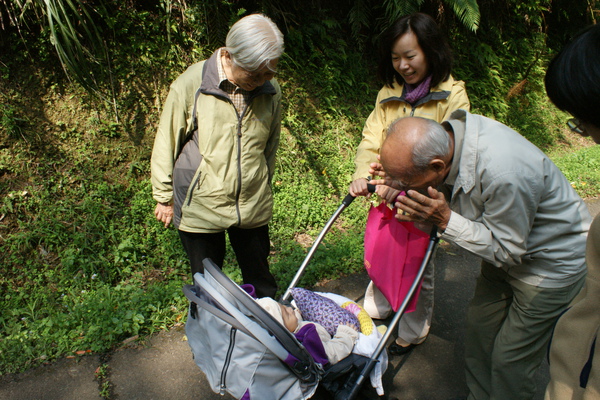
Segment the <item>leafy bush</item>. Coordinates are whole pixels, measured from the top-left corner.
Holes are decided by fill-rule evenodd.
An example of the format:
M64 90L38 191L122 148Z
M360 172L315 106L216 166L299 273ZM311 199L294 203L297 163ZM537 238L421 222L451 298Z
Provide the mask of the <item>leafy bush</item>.
M50 360L58 356L102 352L109 350L117 343L134 335L151 333L158 329L166 329L182 318L186 309L186 300L181 291L181 282L172 281L167 283L153 284L145 287L128 284L110 285L102 282L90 283L90 289L80 290L72 286L63 286L55 292L40 285L21 288L18 292L5 295L3 300L14 307L5 308L0 318L3 333L0 345L1 373L12 373L46 360ZM97 279L93 275L87 278L90 282Z

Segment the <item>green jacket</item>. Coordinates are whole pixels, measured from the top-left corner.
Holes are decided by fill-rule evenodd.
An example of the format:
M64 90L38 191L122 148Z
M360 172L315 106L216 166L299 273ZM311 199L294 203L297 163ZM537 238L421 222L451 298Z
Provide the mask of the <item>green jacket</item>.
M358 147L355 159L355 172L352 177L352 181L368 177L370 164L377 161L377 157L386 135L388 126L395 120L402 117L416 116L434 120L440 123L447 119L453 111L459 109L470 110L470 104L463 81L455 81L451 75L449 79L432 88L429 94L411 106L404 98L404 85L395 83L393 88L385 86L379 91L374 109L366 121L363 131L363 138Z
M174 224L181 231L207 233L220 232L232 226L243 228L253 228L266 225L272 216L273 199L270 186L275 164L275 156L279 142L281 122L281 91L277 82L273 80L254 90L245 110L239 115L227 94L218 87L217 51L211 58L191 66L172 83L162 113L153 149L151 164L153 196L157 202L174 202ZM200 93L197 99L197 120L198 132L195 144L185 146L180 157L191 161L188 165L195 165L185 181L173 180L174 165L191 125L195 94L199 87Z

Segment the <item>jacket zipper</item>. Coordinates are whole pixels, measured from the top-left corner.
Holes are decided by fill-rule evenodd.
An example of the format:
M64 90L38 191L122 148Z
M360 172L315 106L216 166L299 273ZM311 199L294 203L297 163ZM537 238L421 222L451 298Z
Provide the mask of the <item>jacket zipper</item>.
M196 178L191 186L191 188L189 196L187 203L187 206L190 206L192 200L193 194L196 188L195 187L199 184L200 176L201 178L201 173L199 173L197 178Z
M240 161L241 153L240 148L241 128L241 124L243 113L241 117L234 105L234 109L238 118L238 134L237 132L238 140L238 179L240 182L238 186L238 192L236 195L236 206L238 217L238 226L240 223L240 215L238 203L241 190L241 159ZM197 177L191 186L191 188L187 202L187 206L190 206L196 186L198 186L201 175L200 172ZM233 102L229 98L225 98L230 102L233 106Z
M239 199L241 194L242 182L242 177L241 154L241 150L242 142L241 144L242 132L242 124L243 118L250 104L247 103L241 115L238 115L237 141L238 141L237 155L238 165L238 184L236 196L236 210L238 218L238 226L241 225L241 214L239 206ZM252 100L249 98L249 103Z
M229 365L231 361L231 357L235 344L235 338L237 329L232 327L230 331L230 341L225 360L221 374L220 383L220 395L224 395L227 389L226 382L226 377Z
M238 218L238 226L241 225L241 214L239 206L239 201L241 193L242 183L241 159L241 123L238 130L238 149L237 153L238 161L238 184L236 196L236 210Z
M255 96L250 97L247 103L241 115L240 115L235 106L231 100L228 96L224 96L218 95L231 103L238 118L237 134L238 142L237 156L238 160L237 164L238 168L238 184L236 196L236 210L238 218L238 226L241 225L241 213L239 207L239 199L241 194L242 182L241 159L241 147L242 125L243 118L250 105L251 102ZM193 191L193 186L188 201L188 207L191 203ZM194 186L199 182L200 176L194 181Z

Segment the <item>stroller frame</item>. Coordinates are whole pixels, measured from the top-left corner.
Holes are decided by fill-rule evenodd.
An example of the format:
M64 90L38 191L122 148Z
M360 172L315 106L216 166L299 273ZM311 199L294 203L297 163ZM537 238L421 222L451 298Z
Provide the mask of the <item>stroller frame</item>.
M336 379L341 375L352 369L353 363L355 370L352 376L357 378L352 385L348 378L343 384L325 385L326 389L335 388L334 396L336 400L355 400L363 384L378 362L379 357L385 348L423 277L425 269L433 255L435 247L439 241L436 226L430 233L428 246L416 277L405 298L393 317L387 329L370 358L354 355L336 364L325 372L319 364L315 363L308 351L287 329L256 303L252 297L232 281L209 259L203 260L206 278L198 272L194 277L195 285L186 285L183 289L185 295L190 301L190 314L188 318L193 318L198 306L202 308L228 324L235 330L239 331L260 342L285 364L294 375L303 383L314 388L307 398L311 397L324 376L328 379ZM355 198L348 194L316 239L296 274L281 299L286 302L291 295L291 291L298 283L318 247L327 233L344 209L348 207ZM239 306L246 309L263 324L259 324L250 318L237 308ZM224 296L212 287L213 285L224 289L228 296ZM373 192L375 187L369 184L369 191ZM356 375L356 368L360 369L360 374ZM221 388L219 393L224 394L225 390ZM206 280L211 278L212 283Z
M378 361L379 357L385 348L407 307L411 299L417 290L424 274L425 269L429 263L433 255L435 247L439 241L437 234L437 227L433 226L429 236L429 243L417 275L401 305L395 313L385 333L380 340L378 345L359 375L355 384L344 392L344 397L339 397L342 399L354 400L357 396L365 380L369 375ZM348 207L353 201L355 197L348 193L341 204L326 224L318 236L282 298L283 302L287 300L291 294L291 290L297 285L313 255L325 236L344 209ZM375 190L375 185L368 184L368 189L372 194Z

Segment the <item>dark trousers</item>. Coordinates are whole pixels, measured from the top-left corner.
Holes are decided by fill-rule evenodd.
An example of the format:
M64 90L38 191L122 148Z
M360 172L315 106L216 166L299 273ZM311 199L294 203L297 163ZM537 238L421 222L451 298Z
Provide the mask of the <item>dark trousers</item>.
M261 227L250 229L242 229L231 226L227 231L231 245L235 253L238 264L241 270L244 283L254 285L257 297L270 297L274 298L277 290L277 285L274 277L269 270L268 257L270 250L270 242L268 224ZM203 273L202 259L209 258L218 266L222 268L226 250L225 232L213 233L195 233L185 232L180 230L179 235L191 265L192 276L197 272Z

